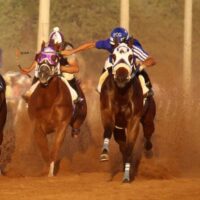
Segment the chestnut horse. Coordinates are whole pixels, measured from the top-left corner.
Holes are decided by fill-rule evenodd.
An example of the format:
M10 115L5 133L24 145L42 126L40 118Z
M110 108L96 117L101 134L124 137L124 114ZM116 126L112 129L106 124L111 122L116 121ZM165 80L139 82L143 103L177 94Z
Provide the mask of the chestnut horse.
M113 131L115 140L118 144L123 157L124 173L123 182L130 182L132 178L132 173L130 173L134 171L132 164L132 155L137 138L138 138L140 123L141 122L143 126L144 136L146 140L144 145L146 150L150 150L152 148L152 144L150 140L154 129L155 103L153 97L149 97L144 107L143 103L144 99L142 90L141 85L137 76L137 69L133 66L134 62L134 57L132 49L132 42L130 41L129 45L123 43L118 45L115 49L112 56L113 64L112 68L108 69L109 74L102 86L100 97L101 116L104 129L104 137L107 136L111 137Z
M2 76L0 74L0 156L1 154L1 145L3 141L3 130L5 125L7 114L7 109L6 98L5 94L6 90L6 84Z
M82 97L84 100L77 110L73 104L69 89L66 85L57 74L56 64L53 64L57 59L59 63L59 58L57 54L54 50L49 47L44 47L41 52L45 58L43 62L38 64L38 73L39 83L36 89L31 96L28 102L28 112L30 117L34 123L34 135L44 160L45 160L48 165L49 169L49 176L54 176L55 172L55 165L58 160L58 154L65 137L67 127L70 123L73 129L79 129L85 118L87 113L85 98L82 92ZM48 145L47 134L51 133L55 132L54 140L50 154Z

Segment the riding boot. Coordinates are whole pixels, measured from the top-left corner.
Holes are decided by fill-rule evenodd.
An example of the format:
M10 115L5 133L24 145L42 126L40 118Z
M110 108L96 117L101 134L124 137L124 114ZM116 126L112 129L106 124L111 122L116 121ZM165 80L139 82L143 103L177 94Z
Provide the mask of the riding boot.
M70 85L76 92L78 96L78 97L74 102L75 104L80 103L82 103L84 100L85 99L81 97L80 91L78 87L77 86L78 82L77 84L76 78L72 78L74 79L68 80L68 81Z
M154 91L153 91L151 82L149 77L146 71L144 70L143 69L140 73L143 77L145 81L145 84L146 86L149 90L146 95L147 97L152 96L154 95Z
M112 71L111 67L106 68L108 69L103 69L102 73L99 79L98 85L96 89L96 90L99 94L101 91L102 86L107 77L108 77L109 73L111 73L111 69Z

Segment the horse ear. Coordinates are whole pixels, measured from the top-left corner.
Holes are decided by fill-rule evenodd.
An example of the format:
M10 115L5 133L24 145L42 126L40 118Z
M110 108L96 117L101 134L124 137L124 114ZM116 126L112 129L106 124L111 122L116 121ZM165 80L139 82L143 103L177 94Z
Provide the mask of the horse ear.
M131 36L128 41L128 44L129 48L132 48L134 41L134 40L133 36Z
M41 45L41 52L45 47L45 42L43 41Z
M54 47L54 41L55 40L51 39L49 41L49 46Z

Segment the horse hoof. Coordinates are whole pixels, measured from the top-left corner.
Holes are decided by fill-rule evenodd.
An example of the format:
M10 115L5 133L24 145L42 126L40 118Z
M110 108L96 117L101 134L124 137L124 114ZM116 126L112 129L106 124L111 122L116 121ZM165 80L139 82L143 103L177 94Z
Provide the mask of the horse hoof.
M125 183L130 183L130 179L126 178L125 179L124 178L122 182Z
M145 150L150 151L151 150L153 146L150 140L146 140L145 145L144 146Z
M109 159L108 151L105 149L104 149L101 154L100 157L100 161L102 162L110 160Z
M52 174L48 174L49 179L50 178L55 176Z
M147 152L147 149L144 153L146 158L150 159L151 158L153 157L153 151L152 150L148 150Z

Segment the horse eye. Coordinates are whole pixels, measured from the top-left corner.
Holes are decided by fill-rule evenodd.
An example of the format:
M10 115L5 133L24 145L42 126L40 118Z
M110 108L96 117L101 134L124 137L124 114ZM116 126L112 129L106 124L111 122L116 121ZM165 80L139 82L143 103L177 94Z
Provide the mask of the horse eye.
M128 59L131 64L132 64L133 60L133 55L129 55Z

